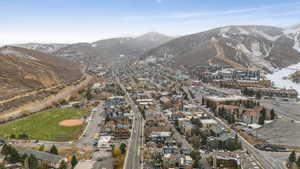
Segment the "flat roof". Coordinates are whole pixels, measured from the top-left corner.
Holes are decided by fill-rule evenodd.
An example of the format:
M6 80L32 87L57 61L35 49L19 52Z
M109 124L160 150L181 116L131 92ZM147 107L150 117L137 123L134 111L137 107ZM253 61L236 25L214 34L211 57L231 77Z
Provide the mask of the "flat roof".
M77 165L76 165L74 169L93 169L96 162L94 161L86 160L88 161L79 161Z
M241 96L235 95L231 95L233 96L224 97L214 96L210 96L206 98L212 100L217 101L233 101L244 100L248 100L248 98Z
M205 124L212 123L216 123L214 124L218 123L213 119L203 119L199 121L202 121L200 122Z

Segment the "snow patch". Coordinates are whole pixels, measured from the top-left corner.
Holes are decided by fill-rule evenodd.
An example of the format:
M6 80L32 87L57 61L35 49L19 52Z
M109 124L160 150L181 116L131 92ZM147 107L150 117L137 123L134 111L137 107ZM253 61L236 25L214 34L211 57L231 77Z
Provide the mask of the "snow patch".
M259 49L258 51L259 45L259 43L253 43L252 42L251 47L252 52L248 50L246 46L243 44L239 44L237 45L237 49L243 53L249 58L252 63L262 68L267 68L272 71L274 70L274 68L271 64L271 63L263 59L263 56Z
M240 27L237 27L237 28L241 34L249 35L249 32L246 30Z
M27 55L25 54L17 51L13 49L8 47L9 48L2 49L0 52L1 53L5 55L11 55L21 58L33 60L39 60L34 57L29 55Z
M300 33L298 32L297 32L294 38L294 44L293 48L299 52L300 52Z
M260 43L259 42L255 42L251 44L252 55L253 54L255 56L259 56L263 55L260 50Z
M281 35L276 36L272 36L265 33L259 30L255 29L253 29L253 33L254 31L255 33L260 35L266 39L272 41L274 41L278 39Z
M282 88L291 89L295 89L299 94L300 92L300 84L295 83L290 80L290 79L284 77L286 77L294 73L298 70L300 70L300 62L298 63L279 70L274 71L273 74L268 74L266 77L274 83L275 87Z
M247 125L254 129L257 129L263 127L261 125L254 123L255 124L251 124Z

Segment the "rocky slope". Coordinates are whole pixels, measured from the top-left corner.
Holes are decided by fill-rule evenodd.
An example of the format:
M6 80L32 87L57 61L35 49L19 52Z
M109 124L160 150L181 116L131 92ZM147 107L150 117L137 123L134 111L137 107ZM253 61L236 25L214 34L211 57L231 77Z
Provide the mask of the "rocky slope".
M281 28L266 26L261 26L252 25L248 26L229 26L215 29L191 35L180 37L147 52L140 57L141 60L150 62L162 60L170 60L179 65L184 65L188 67L192 67L197 65L220 64L229 67L244 68L248 67L262 69L268 71L272 71L278 68L282 68L300 62L300 30L298 27L286 30Z
M0 49L0 100L6 99L11 97L38 89L45 88L53 86L64 83L72 82L77 80L81 78L79 66L69 61L50 55L40 52L17 47L6 46L1 48Z
M97 41L93 43L83 43L73 44L66 47L62 48L57 51L53 53L54 55L66 58L77 61L83 61L87 63L91 63L100 62L104 63L116 61L120 59L120 58L124 58L128 56L140 56L145 52L150 49L158 46L170 40L172 38L158 33L151 32L153 33L148 33L138 37L134 38L128 37L130 38L118 38L102 40Z

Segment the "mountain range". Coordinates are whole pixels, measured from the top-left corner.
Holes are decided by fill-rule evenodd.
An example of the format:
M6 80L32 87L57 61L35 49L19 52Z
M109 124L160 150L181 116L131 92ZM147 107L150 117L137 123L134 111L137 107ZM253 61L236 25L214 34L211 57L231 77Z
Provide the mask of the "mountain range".
M33 49L52 54L61 57L69 59L73 61L82 61L86 63L96 63L94 62L108 63L113 62L125 57L132 56L139 56L150 49L159 46L172 39L173 38L159 33L151 32L134 38L132 37L117 38L100 40L92 43L79 43L67 45L68 44L21 44L15 45L29 49Z
M248 26L229 26L218 28L195 34L180 37L172 40L156 48L150 50L141 55L140 60L148 62L153 62L165 60L169 60L174 62L178 65L183 65L190 68L199 65L219 64L226 67L243 68L255 68L264 70L269 72L300 62L300 27L298 26L288 29L266 26L250 25Z

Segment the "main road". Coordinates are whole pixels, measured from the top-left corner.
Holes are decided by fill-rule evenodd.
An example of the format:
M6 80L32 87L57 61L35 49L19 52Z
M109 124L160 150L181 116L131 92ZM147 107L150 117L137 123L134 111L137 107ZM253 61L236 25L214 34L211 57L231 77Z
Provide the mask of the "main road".
M144 122L140 112L137 106L134 102L124 86L120 81L119 77L113 72L113 75L116 81L120 86L125 93L125 97L130 106L133 113L133 120L131 136L129 141L129 145L128 146L124 165L123 169L141 169L143 168L142 157L142 151L141 149L143 145L143 126Z

